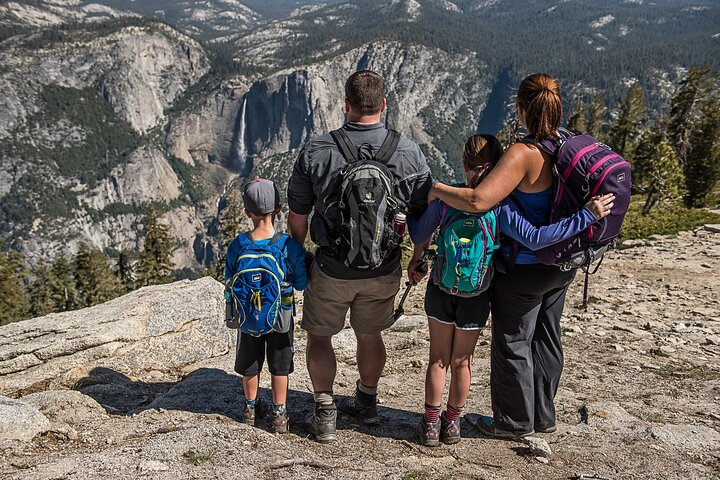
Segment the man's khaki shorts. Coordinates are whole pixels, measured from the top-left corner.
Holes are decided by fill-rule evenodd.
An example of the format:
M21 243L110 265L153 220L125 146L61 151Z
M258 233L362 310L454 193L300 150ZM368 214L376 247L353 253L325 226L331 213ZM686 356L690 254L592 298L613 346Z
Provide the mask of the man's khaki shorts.
M374 278L347 280L333 278L324 273L315 262L310 273L310 279L304 294L301 328L316 336L332 336L340 332L344 327L346 314L350 309L350 324L355 331L362 333L378 333L392 326L395 322L394 315L394 299L400 288L401 276L400 268L392 274Z

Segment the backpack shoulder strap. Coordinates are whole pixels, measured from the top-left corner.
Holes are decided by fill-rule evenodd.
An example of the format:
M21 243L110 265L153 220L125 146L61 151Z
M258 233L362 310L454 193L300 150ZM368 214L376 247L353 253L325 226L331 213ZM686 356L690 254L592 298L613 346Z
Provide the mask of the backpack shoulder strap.
M290 238L289 237L288 235L282 232L276 232L276 234L272 237L270 243L269 241L269 245L273 245L277 243L281 240L286 237Z
M330 133L344 159L349 163L357 162L358 158L357 147L353 143L343 128L331 131Z
M397 148L400 139L400 135L397 131L390 129L383 143L376 154L374 158L377 161L381 163L386 164L390 159L395 152Z

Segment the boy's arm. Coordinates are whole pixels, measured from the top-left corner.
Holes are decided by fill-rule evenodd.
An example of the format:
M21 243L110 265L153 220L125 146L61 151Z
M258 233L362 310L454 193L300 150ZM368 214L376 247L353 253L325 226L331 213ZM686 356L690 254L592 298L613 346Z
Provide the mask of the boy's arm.
M305 265L305 251L301 244L296 239L289 239L288 242L287 253L291 263L292 274L289 279L291 282L295 290L304 290L307 285L307 273Z
M586 206L572 216L564 218L553 224L547 226L537 227L530 223L520 212L518 208L512 200L504 200L498 208L498 217L501 231L533 251L544 248L576 235L586 229L597 220L592 211Z

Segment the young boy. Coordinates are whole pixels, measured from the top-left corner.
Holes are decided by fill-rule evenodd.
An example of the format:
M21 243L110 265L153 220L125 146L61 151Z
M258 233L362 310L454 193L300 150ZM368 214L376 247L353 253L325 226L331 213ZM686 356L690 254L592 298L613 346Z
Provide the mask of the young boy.
M253 425L260 410L257 400L260 373L267 353L268 367L271 377L273 411L272 430L276 433L284 433L288 431L288 416L286 406L289 374L293 372L293 328L291 324L289 331L285 333L272 332L258 336L251 335L239 330L234 370L242 376L245 399L244 423ZM290 284L297 290L304 290L307 283L304 258L304 249L298 241L284 234L277 237L273 222L280 209L280 195L273 182L263 179L257 179L246 184L243 190L243 198L246 215L251 219L254 227L252 231L242 234L232 241L228 247L224 274L226 282L233 277L238 261L244 250L243 244L268 245L273 241L281 249L288 267L284 281Z

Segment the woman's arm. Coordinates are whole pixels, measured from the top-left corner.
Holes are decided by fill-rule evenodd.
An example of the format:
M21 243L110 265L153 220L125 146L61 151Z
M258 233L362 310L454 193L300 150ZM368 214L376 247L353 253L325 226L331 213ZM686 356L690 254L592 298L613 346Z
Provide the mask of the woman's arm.
M614 195L610 194L602 196L595 197L578 212L555 223L547 226L537 227L531 224L522 214L513 200L509 199L505 200L498 209L498 217L501 231L533 251L544 248L574 236L588 228L591 224L608 215L613 205Z
M434 185L428 198L429 201L438 198L450 206L466 212L483 212L493 208L511 193L520 183L526 175L527 170L526 161L533 147L523 143L517 143L509 148L481 184L473 189L451 187L439 182Z

